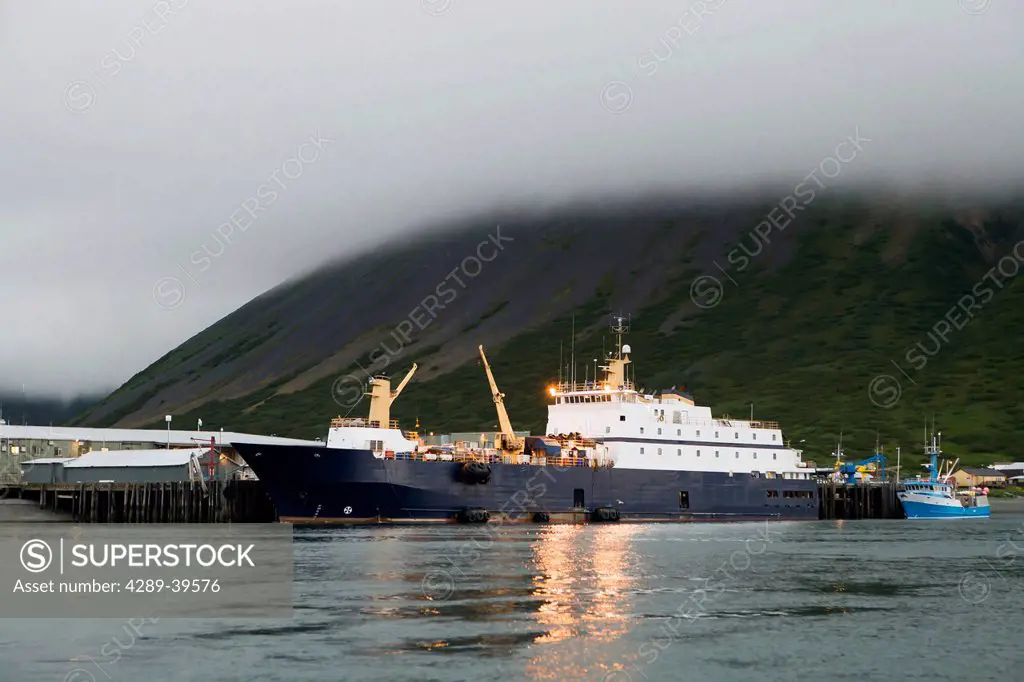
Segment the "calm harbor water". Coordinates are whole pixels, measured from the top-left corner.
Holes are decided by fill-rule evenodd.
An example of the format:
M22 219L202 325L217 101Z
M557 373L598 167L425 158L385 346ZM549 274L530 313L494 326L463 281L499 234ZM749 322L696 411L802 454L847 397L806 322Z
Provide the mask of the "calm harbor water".
M441 680L588 680L614 682L653 680L965 680L1018 680L1024 659L1018 641L1024 626L1024 514L1005 512L983 521L564 526L445 527L300 530L295 541L296 611L292 620L162 620L141 625L137 636L122 620L0 620L0 679L83 682L114 680L203 681Z

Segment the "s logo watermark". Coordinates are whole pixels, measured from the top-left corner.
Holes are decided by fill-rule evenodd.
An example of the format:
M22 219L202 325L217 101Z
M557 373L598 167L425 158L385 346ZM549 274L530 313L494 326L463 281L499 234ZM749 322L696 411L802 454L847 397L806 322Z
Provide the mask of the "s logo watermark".
M40 573L46 570L51 565L53 558L53 552L47 543L38 539L33 539L25 543L22 548L20 554L20 559L23 566L26 570L32 573Z

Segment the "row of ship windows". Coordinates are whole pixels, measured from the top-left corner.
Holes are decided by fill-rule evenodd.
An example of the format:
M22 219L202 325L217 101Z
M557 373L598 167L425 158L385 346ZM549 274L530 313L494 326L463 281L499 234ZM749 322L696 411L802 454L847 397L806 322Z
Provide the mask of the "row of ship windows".
M783 491L783 497L786 498L809 499L813 499L814 495L814 491L801 491ZM779 491L775 490L767 490L767 498L779 498Z
M656 449L658 455L663 455L663 448L660 447ZM646 449L642 446L640 448L640 454L644 454ZM715 454L716 459L720 457L720 452L716 449ZM772 459L777 461L777 453L772 453ZM739 459L740 454L737 450L735 453L735 459ZM683 455L680 447L677 451L677 456ZM696 454L697 458L701 456L701 451L697 449ZM753 455L753 459L757 459L759 455L755 452Z
M611 432L611 427L606 425L605 430L606 434ZM772 441L777 441L777 434L772 433ZM640 426L640 434L645 434L645 428ZM657 428L657 435L662 435L662 428ZM719 431L714 431L714 438L719 438ZM702 432L698 429L696 432L696 437L700 437ZM734 438L739 440L739 436L738 432L734 432ZM620 421L625 421L625 416L620 414ZM752 439L756 440L757 436L756 432L752 434ZM677 429L677 436L681 436L681 429Z

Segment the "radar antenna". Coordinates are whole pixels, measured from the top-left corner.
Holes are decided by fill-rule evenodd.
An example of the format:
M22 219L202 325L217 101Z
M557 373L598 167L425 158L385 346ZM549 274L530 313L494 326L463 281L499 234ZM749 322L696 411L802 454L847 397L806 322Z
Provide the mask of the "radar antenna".
M612 333L616 336L616 358L621 359L622 355L619 353L628 353L629 351L623 351L623 336L630 332L630 317L623 317L621 314L613 318L614 322L611 326Z
M615 336L615 350L610 354L606 365L602 367L606 374L606 390L617 391L630 387L627 380L627 366L631 361L628 356L631 352L631 348L623 343L623 336L630 331L630 318L620 315L615 317L610 329Z

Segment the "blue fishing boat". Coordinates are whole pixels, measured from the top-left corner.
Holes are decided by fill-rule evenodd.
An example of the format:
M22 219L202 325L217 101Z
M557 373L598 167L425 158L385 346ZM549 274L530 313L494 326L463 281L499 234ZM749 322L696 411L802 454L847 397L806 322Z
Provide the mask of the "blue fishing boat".
M951 482L951 475L956 464L951 465L944 475L941 470L939 442L933 434L931 444L925 447L925 452L930 458L928 479L908 479L903 482L903 490L897 493L902 504L906 519L990 518L990 508L986 489L972 488L958 493L955 482Z

